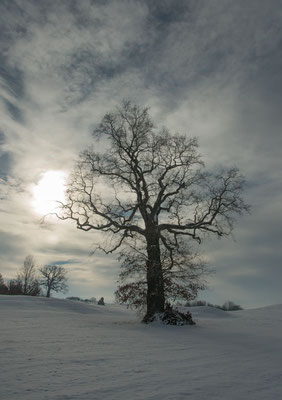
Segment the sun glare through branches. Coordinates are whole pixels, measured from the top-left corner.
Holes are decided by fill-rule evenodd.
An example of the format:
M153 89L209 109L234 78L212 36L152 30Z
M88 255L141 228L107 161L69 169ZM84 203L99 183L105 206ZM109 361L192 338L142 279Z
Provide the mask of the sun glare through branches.
M44 173L41 178L37 185L33 189L33 201L32 199L33 208L36 213L43 215L50 213L55 212L58 207L58 202L64 202L65 198L65 190L66 172L62 171L51 170Z

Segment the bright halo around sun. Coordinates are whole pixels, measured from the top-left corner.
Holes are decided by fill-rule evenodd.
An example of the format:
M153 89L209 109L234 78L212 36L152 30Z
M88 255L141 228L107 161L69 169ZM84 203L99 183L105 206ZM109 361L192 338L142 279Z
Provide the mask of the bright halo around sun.
M59 206L58 202L65 202L65 193L66 173L63 171L59 171L51 170L44 173L41 178L39 182L33 189L33 207L35 211L39 214L44 215L58 211Z

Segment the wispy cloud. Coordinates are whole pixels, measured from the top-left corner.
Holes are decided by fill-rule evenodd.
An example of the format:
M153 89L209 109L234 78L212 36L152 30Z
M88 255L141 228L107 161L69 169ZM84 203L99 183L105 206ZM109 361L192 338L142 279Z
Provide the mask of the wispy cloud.
M240 293L246 305L259 304L261 293L261 283L270 273L281 278L278 258L281 253L278 237L282 226L278 216L281 211L281 125L282 83L281 78L282 56L281 35L282 9L280 0L264 2L250 1L152 1L123 0L103 2L96 0L48 2L31 0L24 1L12 0L0 2L0 94L1 125L0 130L1 272L10 278L26 255L33 252L40 263L78 261L68 265L72 278L73 290L86 292L96 285L105 290L105 284L109 283L108 293L113 292L116 269L114 258L92 258L88 256L96 236L76 231L73 225L49 221L44 228L31 208L32 189L46 170L70 171L80 150L92 142L91 132L106 111L110 110L123 98L130 98L138 103L150 106L156 124L193 136L198 136L206 164L212 166L218 163L237 164L248 179L247 199L254 205L252 215L240 221L236 234L237 243L212 241L207 247L208 254L218 271L213 280L214 290L211 295L221 297ZM265 288L270 298L267 302L276 301L278 294ZM244 271L248 271L250 279L246 278ZM75 269L82 265L83 271Z

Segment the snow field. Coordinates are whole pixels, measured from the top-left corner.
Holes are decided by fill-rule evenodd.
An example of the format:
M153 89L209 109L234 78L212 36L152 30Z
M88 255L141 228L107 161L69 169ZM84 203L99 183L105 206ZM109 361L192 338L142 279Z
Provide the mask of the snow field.
M279 400L282 396L282 305L267 307L261 309L232 312L226 312L208 307L195 307L191 309L196 326L173 327L157 324L145 325L140 323L133 312L117 305L96 306L66 300L11 296L0 296L0 399L7 400L145 400L203 400L207 399L226 400Z

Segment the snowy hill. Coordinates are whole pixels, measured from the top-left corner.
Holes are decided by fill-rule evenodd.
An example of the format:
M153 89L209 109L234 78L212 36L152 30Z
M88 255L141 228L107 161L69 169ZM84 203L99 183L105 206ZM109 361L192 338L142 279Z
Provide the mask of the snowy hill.
M152 324L148 326L139 323L134 313L120 306L97 306L65 300L12 296L0 296L0 383L0 399L7 400L140 400L178 400L182 399L201 400L253 400L277 400L282 398L282 305L244 311L226 312L208 307L193 307L192 314L198 325L179 327Z

